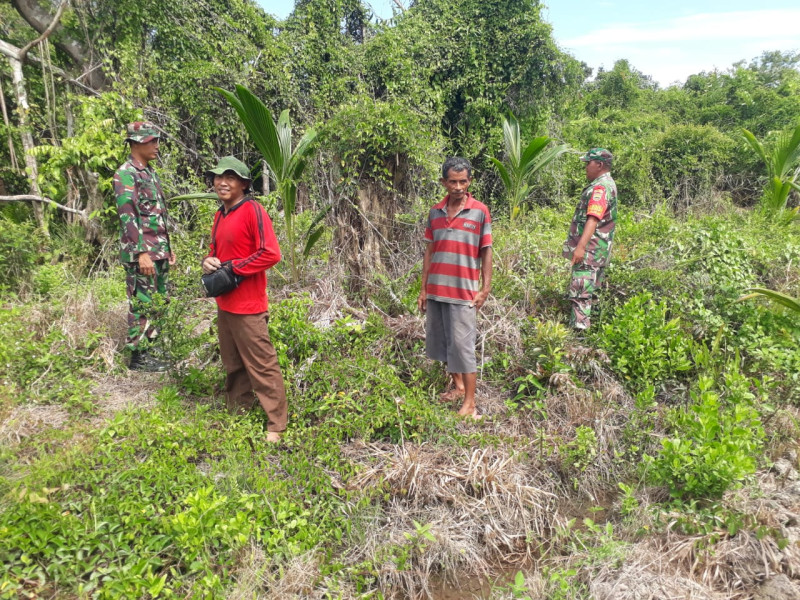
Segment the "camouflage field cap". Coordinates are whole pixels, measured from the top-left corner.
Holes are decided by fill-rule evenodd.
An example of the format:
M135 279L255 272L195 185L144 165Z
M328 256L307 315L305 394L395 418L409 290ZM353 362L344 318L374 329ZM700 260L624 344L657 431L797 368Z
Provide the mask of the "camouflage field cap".
M587 151L585 155L581 156L580 160L584 162L589 162L595 160L610 164L613 160L613 154L605 148L593 148Z
M242 179L248 182L252 181L248 167L241 161L232 156L227 156L220 159L216 167L205 171L205 175L210 178L212 178L216 175L221 175L227 171L232 171Z
M159 131L151 121L136 121L128 124L126 130L127 136L124 141L128 142L131 141L141 143L147 143L154 139L160 139L161 135Z

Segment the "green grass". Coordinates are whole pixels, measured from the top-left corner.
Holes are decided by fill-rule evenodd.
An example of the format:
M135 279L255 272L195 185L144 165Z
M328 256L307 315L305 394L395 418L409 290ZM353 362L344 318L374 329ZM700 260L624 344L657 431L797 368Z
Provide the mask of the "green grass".
M108 360L113 325L125 312L118 271L70 283L56 267L39 272L36 290L20 295L0 315L0 361L4 366L0 412L6 424L0 458L0 597L225 597L249 569L261 573L249 591L267 594L296 560L310 565L307 583L340 598L379 597L392 569L414 581L430 552L439 551L435 514L453 509L446 499L425 507L379 481L362 489L350 484L370 465L369 448L391 448L404 442L410 462L418 449L436 449L452 466L422 465L418 468L453 468L479 451L506 452L535 472L540 469L569 490L604 490L612 497L623 484L627 499L619 518L626 531L643 531L637 494L650 479L672 492L675 502L655 510L686 512L680 520L704 531L730 527L762 532L764 523L729 517L740 513L718 500L728 490L744 485L777 443L786 444L791 432L761 430L776 410L792 411L800 369L799 318L759 303L736 303L741 287L764 283L798 297L800 236L795 228L776 233L759 217L725 209L720 215L674 219L663 207L646 216L623 210L615 256L602 297L602 313L593 334L578 343L565 327L567 268L559 253L570 208L536 209L513 224L497 221L494 297L481 325L486 331L484 376L502 411L479 424L463 424L433 399L447 381L439 367L425 359L422 341L400 333L372 306L359 307L368 317L362 321L347 313L325 328L312 323L316 300L302 292L271 303L270 327L290 395L290 430L279 447L265 445L265 419L259 410L237 419L223 411L219 391L223 376L216 354L212 305L195 301L195 272L177 273L165 331L177 367L172 378L146 380L157 391L147 404L108 414L95 389L105 377L123 375L118 361ZM582 590L579 569L597 567L606 549L627 547L628 537L593 523L549 540L529 539L526 552L550 547L554 555L585 552L573 568L549 566L551 590ZM57 428L11 429L31 409L66 409L69 418ZM377 281L391 286L393 309L403 316L416 293L417 278L399 275ZM416 530L398 529L394 538L387 519L402 507ZM476 508L493 483L488 479L471 488L470 506ZM371 538L377 551L369 556L358 552ZM254 548L268 557L254 567ZM470 466L474 474L488 468L489 462ZM587 409L603 419L582 419Z

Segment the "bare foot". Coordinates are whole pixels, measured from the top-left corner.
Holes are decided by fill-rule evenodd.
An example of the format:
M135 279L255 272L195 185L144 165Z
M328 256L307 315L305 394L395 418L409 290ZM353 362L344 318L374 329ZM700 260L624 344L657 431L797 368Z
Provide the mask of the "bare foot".
M280 432L268 432L267 434L266 441L269 443L278 443L281 441L282 433Z
M463 389L454 388L439 395L439 399L441 402L450 403L463 398L465 394L465 390Z
M477 408L474 404L468 405L465 403L459 410L457 414L462 417L469 418L475 420L479 420L484 417L478 412Z

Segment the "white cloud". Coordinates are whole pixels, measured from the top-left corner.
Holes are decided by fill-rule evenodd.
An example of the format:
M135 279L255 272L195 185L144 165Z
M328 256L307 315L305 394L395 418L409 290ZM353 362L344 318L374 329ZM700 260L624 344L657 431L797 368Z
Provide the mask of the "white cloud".
M768 50L800 50L800 40L797 34L797 25L800 21L800 9L740 11L714 14L708 13L649 22L620 24L610 27L603 27L561 42L561 46L594 67L602 66L608 71L616 60L625 58L635 67L663 85L685 80L689 75L703 71L724 70L739 60L750 60Z
M654 22L632 23L597 29L584 35L562 41L566 47L576 48L606 44L622 45L703 40L707 41L722 40L748 40L757 39L768 40L784 36L797 38L797 24L800 20L800 8L786 10L761 10L720 13L706 13Z

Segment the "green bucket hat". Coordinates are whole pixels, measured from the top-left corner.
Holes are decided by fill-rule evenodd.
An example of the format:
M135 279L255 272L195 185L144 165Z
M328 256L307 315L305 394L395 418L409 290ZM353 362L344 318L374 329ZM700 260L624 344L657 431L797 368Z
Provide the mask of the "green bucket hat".
M151 121L136 121L128 124L126 128L126 136L125 141L130 142L147 143L154 139L160 139L161 133Z
M221 175L227 171L232 171L242 179L251 184L252 180L249 168L241 161L232 156L227 156L220 159L216 167L205 171L205 175L210 178L212 178L216 175Z
M606 149L597 147L599 148L593 148L586 152L580 159L582 162L589 162L594 160L606 163L611 164L614 158L612 153Z

